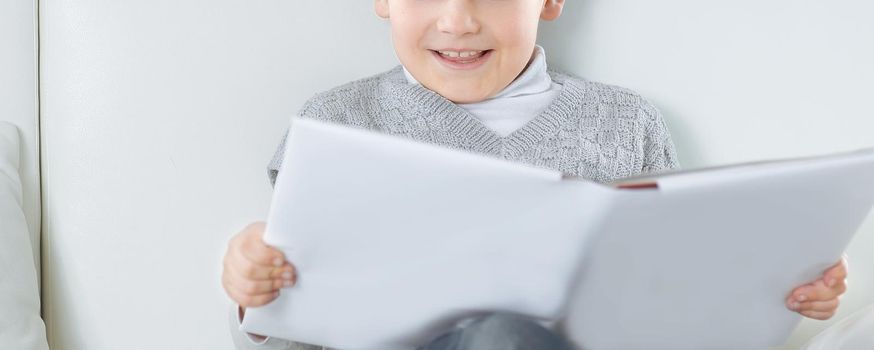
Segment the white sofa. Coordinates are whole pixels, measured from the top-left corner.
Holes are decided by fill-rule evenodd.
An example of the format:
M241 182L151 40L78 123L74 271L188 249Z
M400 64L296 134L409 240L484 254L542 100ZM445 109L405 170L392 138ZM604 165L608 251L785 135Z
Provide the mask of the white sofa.
M374 16L369 1L115 1L39 0L39 57L36 51L34 0L8 0L0 4L0 119L16 123L24 140L21 151L25 209L42 280L43 313L52 350L167 349L232 349L226 321L228 300L219 285L220 261L228 238L248 222L265 218L270 192L264 169L291 116L312 93L395 66L387 24ZM865 44L874 30L867 16L874 8L870 2L739 1L728 3L681 1L592 0L568 2L563 19L543 25L540 38L552 66L589 78L632 88L651 98L667 117L685 167L819 153L874 146L874 119L870 107L870 82L874 77L874 48ZM829 322L804 321L783 349L796 349L821 330L874 301L874 219L872 215L849 248L851 283L838 315Z
M2 1L0 5L0 315L0 349L47 350L44 322L40 317L39 275L40 267L39 237L40 228L39 155L37 107L36 40L35 2L30 1Z

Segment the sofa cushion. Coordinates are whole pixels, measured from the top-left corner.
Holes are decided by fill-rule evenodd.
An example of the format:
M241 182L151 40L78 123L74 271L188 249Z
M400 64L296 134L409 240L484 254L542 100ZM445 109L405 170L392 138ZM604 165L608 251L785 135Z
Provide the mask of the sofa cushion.
M0 121L0 308L3 312L0 322L0 349L18 349L25 350L48 349L43 321L40 316L40 302L36 271L30 238L24 213L22 207L22 190L19 175L19 135L16 127L8 123Z

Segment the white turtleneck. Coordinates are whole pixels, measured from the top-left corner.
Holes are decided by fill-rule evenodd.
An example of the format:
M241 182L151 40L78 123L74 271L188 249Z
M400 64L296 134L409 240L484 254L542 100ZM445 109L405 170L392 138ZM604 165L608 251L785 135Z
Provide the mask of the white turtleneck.
M519 76L506 87L494 96L479 102L463 104L456 104L474 116L490 129L504 137L509 135L542 113L558 94L562 86L553 82L547 71L545 52L541 46L536 45L529 65ZM404 66L404 73L408 82L412 84L420 84L409 72Z

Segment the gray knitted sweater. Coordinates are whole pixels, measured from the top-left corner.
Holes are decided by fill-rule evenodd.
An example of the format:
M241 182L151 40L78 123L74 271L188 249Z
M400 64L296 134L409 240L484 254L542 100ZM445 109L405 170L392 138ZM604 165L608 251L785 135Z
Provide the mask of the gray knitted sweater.
M304 104L298 117L322 120L399 136L461 150L473 152L550 169L600 182L607 182L621 178L679 167L674 147L663 118L655 107L635 92L623 88L588 81L552 70L548 72L555 83L562 85L560 93L544 112L510 135L503 137L490 130L471 114L440 95L417 84L408 84L399 65L392 70L346 84L316 95ZM320 349L304 344L273 339L260 346L252 345L235 330L237 349ZM273 183L281 166L285 145L284 137L268 167L269 180Z

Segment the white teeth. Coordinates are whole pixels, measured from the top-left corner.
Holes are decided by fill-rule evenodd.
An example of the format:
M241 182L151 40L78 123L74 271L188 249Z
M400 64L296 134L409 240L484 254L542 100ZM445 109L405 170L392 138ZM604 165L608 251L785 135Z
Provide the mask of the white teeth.
M483 51L467 51L463 52L453 51L439 51L440 54L449 57L455 58L459 57L463 58L472 57L480 55Z

